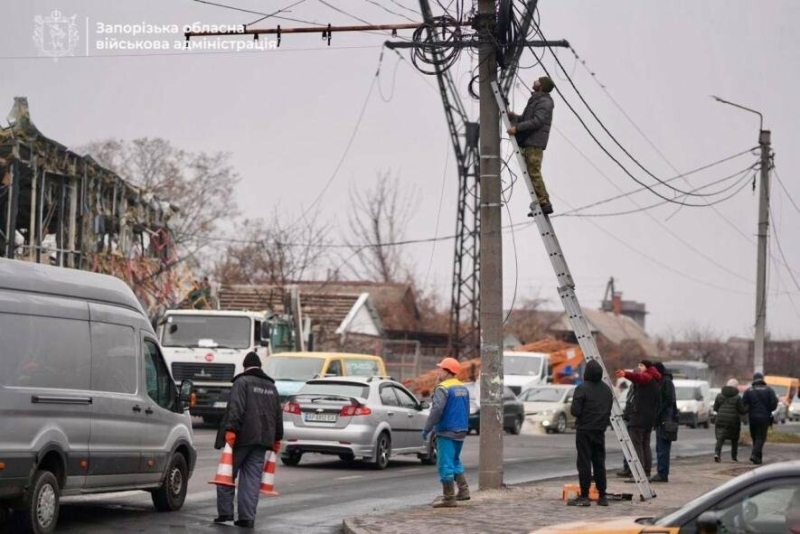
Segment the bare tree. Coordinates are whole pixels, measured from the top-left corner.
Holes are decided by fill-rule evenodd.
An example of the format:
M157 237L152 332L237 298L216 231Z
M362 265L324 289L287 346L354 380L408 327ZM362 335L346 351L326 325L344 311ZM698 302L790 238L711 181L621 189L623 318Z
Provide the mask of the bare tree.
M222 283L275 284L281 285L300 280L311 274L319 267L327 251L327 233L317 222L316 217L293 224L286 224L276 210L269 220L260 219L246 219L238 226L235 239L227 248L226 258L215 265L215 278Z
M351 188L350 199L352 210L348 221L351 235L346 241L357 258L361 268L357 274L375 281L390 283L406 281L410 274L402 260L401 246L394 244L404 239L406 226L412 216L415 203L415 195L402 191L397 179L392 177L389 171L378 175L378 180L374 187L363 191Z
M547 338L547 333L549 329L558 317L557 313L549 313L543 312L541 308L548 300L534 297L525 299L511 311L505 324L504 329L505 333L513 334L516 337L524 344L541 340Z
M170 226L175 244L186 249L196 250L208 245L212 236L225 221L232 221L237 213L234 192L240 178L229 162L230 154L222 153L188 152L174 147L169 141L158 138L141 138L131 141L125 141L113 139L91 143L82 148L103 166L117 173L123 178L143 187L161 199L175 204L179 210L177 215L170 220Z

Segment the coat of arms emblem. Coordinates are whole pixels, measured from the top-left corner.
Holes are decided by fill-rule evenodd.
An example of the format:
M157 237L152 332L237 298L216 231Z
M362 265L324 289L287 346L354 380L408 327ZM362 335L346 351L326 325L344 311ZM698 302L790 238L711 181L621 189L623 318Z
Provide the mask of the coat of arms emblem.
M35 16L34 40L41 55L52 57L56 60L60 57L73 56L79 39L79 35L76 20L77 14L66 18L59 10L54 10L49 17Z

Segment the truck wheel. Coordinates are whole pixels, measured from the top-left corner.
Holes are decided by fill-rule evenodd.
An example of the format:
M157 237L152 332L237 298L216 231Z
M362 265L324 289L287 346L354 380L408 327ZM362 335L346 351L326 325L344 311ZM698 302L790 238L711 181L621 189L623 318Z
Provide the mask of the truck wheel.
M697 416L695 415L692 421L688 424L689 428L694 429L696 429L698 425L698 423Z
M183 455L175 452L169 465L164 483L156 490L152 492L152 500L155 508L160 512L178 511L184 503L188 488L188 468L186 460Z
M28 494L25 501L26 510L23 515L24 528L34 534L50 534L55 531L59 512L60 496L60 490L58 482L54 474L49 471L40 470L35 474Z

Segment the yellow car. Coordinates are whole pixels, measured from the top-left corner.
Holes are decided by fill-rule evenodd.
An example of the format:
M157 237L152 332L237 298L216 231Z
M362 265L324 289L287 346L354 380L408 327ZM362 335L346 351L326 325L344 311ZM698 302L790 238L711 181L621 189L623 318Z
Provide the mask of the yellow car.
M800 534L800 459L764 466L737 477L688 503L676 511L658 518L597 518L587 521L547 527L537 530L533 534L567 533L580 534Z

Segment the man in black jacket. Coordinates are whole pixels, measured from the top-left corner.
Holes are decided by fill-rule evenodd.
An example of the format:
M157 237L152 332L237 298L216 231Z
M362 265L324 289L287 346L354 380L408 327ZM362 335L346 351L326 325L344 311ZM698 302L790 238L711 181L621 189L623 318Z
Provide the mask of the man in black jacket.
M273 380L262 371L260 358L255 352L246 354L243 364L244 372L234 378L225 415L218 432L214 448L221 449L226 443L233 448L233 476L238 479L238 520L234 522L237 527L253 528L259 496L261 478L268 449L280 451L280 442L283 437L283 425L282 410L277 390ZM217 489L218 517L214 519L215 524L233 521L235 488L219 485Z
M658 362L653 365L663 377L658 384L660 391L660 408L656 418L656 438L657 472L649 481L652 482L667 483L669 478L671 447L673 438L667 435L665 427L666 422L678 423L678 413L674 383L672 374L667 372L663 363Z
M607 482L605 464L605 432L610 422L610 417L613 401L613 392L602 380L603 374L602 368L596 360L590 360L586 365L584 372L584 382L575 389L571 406L571 414L576 417L577 470L579 474L580 496L567 502L571 506L590 506L589 493L593 471L595 483L599 494L598 506L609 506L606 496Z
M772 412L777 408L778 400L774 391L765 383L763 374L758 372L754 374L752 385L745 393L743 397L744 404L748 411L749 419L749 426L753 444L750 461L755 464L761 464L763 448L767 435L768 429L772 421Z
M554 103L550 93L556 86L550 77L542 76L534 82L532 93L521 116L509 112L509 119L515 124L508 129L509 135L515 135L517 142L526 161L527 169L532 181L534 191L544 214L548 215L554 212L544 182L541 172L544 151L547 146L553 115Z

